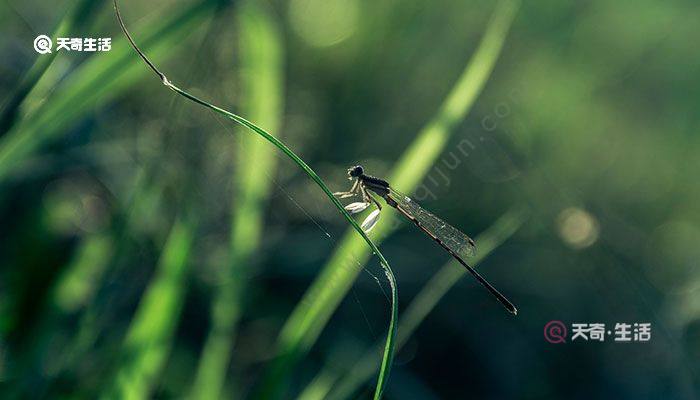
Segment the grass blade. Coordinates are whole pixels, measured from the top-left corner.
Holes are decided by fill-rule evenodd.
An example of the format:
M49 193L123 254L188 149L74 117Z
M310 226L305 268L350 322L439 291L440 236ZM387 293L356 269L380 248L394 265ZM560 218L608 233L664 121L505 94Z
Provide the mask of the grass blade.
M146 73L133 58L126 41L116 39L108 56L93 57L73 72L42 106L12 127L0 141L0 182L5 181L22 160L48 142L57 139L65 130L88 110L96 108L110 100L115 98L142 78ZM194 5L172 18L150 24L142 31L145 38L144 45L157 60L164 60L172 51L172 43L182 40L199 24L206 18L218 1L207 0Z
M244 128L239 128L240 137L239 164L234 170L234 194L228 265L224 266L217 281L211 312L211 326L200 358L191 398L209 399L220 398L229 362L237 324L242 308L244 286L254 251L259 247L262 233L264 205L270 191L270 176L276 167L276 158L272 152L267 151L267 144L259 138L243 132ZM277 131L281 125L283 102L283 60L282 37L270 12L264 5L251 1L244 1L237 9L237 23L239 27L240 79L243 90L241 110L272 132Z
M6 103L0 115L0 135L6 132L8 128L12 125L17 117L24 102L31 103L36 102L46 95L45 91L36 90L38 88L37 84L49 68L58 53L54 51L50 54L46 55L39 55L35 61L19 83L13 95ZM104 0L82 0L74 5L71 9L61 21L51 37L66 37L73 33L81 30L84 25L94 20L92 14L100 8Z
M270 133L244 118L205 101L181 89L168 80L166 76L155 66L137 46L128 32L122 20L116 1L114 0L115 11L121 27L132 46L143 60L161 80L165 86L184 97L215 112L228 118L259 135L272 144L286 155L312 179L362 238L379 260L390 283L391 291L391 316L381 365L375 393L375 399L381 398L382 394L387 382L394 352L397 322L398 318L398 291L395 278L388 262L377 247L345 209L338 199L333 196L332 192L314 170L281 141ZM281 357L286 358L286 353Z
M414 298L405 311L402 320L399 325L396 346L400 349L442 297L467 273L461 265L455 261L450 261L440 269ZM479 250L478 254L473 258L473 265L477 266L497 248L515 233L524 222L527 214L523 208L517 208L509 211L502 216L490 227L476 238ZM343 379L337 384L337 388L330 397L327 393L322 393L320 398L329 399L350 399L359 388L373 373L377 367L374 355L378 346L374 346L369 349L362 358L351 367ZM330 375L330 372L322 371L319 374Z
M109 233L93 234L84 239L76 252L76 256L61 275L53 291L52 300L53 306L63 314L73 313L92 300L96 289L95 283L100 281L108 266L108 261L114 253L114 239Z
M128 332L123 346L121 359L118 365L114 380L101 397L107 399L115 398L124 399L145 399L149 397L155 377L160 371L170 350L173 335L184 299L185 282L190 250L193 242L195 223L182 215L175 222L168 236L156 273L144 295L139 305Z
M511 0L501 0L498 5L476 52L436 114L422 130L401 158L390 177L389 181L400 190L410 192L419 184L444 148L456 123L463 119L485 84L499 54L512 21L516 13L519 3ZM278 339L279 350L291 359L306 352L313 344L334 311L353 283L359 271L355 266L357 261L363 264L369 260L370 254L356 237L347 232L321 273L308 290L286 323ZM276 386L291 369L288 360L280 359L273 365L262 387ZM375 241L380 242L391 233L396 216L392 209L387 211L373 233Z

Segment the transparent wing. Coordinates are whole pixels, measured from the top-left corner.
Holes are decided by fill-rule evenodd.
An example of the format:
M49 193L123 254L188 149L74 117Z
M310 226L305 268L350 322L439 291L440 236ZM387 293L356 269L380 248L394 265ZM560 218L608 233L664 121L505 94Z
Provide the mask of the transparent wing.
M407 196L393 189L390 189L392 196L403 209L412 216L425 228L430 231L451 250L460 256L465 257L470 257L475 256L476 252L475 242L470 237L423 208L413 200Z

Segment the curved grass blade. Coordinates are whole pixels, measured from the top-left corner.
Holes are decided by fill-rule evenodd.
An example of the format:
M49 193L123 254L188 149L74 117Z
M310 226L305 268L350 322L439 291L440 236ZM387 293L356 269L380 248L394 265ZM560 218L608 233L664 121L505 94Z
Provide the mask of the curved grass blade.
M280 140L255 124L242 117L205 101L181 89L168 80L166 76L158 69L138 47L124 25L116 0L113 0L115 11L121 28L134 49L142 59L160 79L165 86L184 97L234 121L259 135L279 149L300 167L321 189L350 224L361 236L372 251L378 257L390 284L391 290L391 316L374 398L379 399L382 395L388 379L394 352L397 322L398 318L398 292L395 278L388 262L378 248L360 227L313 169Z
M399 325L396 343L397 349L401 348L440 300L467 272L460 264L453 260L444 265L431 279L413 299L404 312L402 320ZM524 207L519 207L510 210L504 214L490 227L476 238L479 250L476 256L472 258L474 266L478 265L517 231L522 226L528 214ZM372 374L377 366L372 355L376 351L376 347L371 347L347 372L337 385L335 390L329 397L328 392L323 393L319 389L311 392L322 393L320 398L337 400L350 398ZM330 372L322 371L318 374L330 375ZM327 383L326 390L330 389Z
M519 5L516 0L501 0L498 4L484 35L475 53L437 112L422 130L398 162L388 180L394 186L407 192L413 191L427 174L446 145L455 125L464 118L484 86L495 64ZM356 278L359 271L355 266L357 262L364 264L371 258L363 244L355 235L347 232L320 274L312 284L286 323L278 339L278 344L291 359L308 350L313 344ZM394 230L397 214L391 210L387 210L380 223L374 228L373 238L378 244ZM277 385L291 369L289 361L284 359L275 361L262 385L266 387Z

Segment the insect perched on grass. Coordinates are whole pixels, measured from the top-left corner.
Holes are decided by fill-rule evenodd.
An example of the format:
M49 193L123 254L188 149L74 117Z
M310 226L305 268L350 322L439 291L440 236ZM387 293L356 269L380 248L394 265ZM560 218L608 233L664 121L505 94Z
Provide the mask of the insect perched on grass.
M373 228L379 219L382 206L372 194L382 197L388 205L394 208L402 215L413 223L436 242L461 264L511 313L517 314L517 308L475 270L463 260L466 256L474 256L476 250L474 241L468 236L423 208L410 198L390 187L389 183L381 179L365 174L363 167L358 165L348 169L348 179L355 181L349 191L333 193L338 197L345 198L361 196L362 201L349 204L344 208L351 213L358 213L368 208L373 202L378 208L371 212L361 225L362 229L368 232Z

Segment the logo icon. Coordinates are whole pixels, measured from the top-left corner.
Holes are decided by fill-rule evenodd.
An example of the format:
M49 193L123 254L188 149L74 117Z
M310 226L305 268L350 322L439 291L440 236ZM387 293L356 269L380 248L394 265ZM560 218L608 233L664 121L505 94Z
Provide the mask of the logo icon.
M51 53L52 46L53 44L51 38L45 35L40 35L35 38L34 43L34 48L37 53L42 54L47 54Z
M547 342L554 344L566 343L567 330L565 324L562 322L557 320L553 320L544 325L544 337Z

